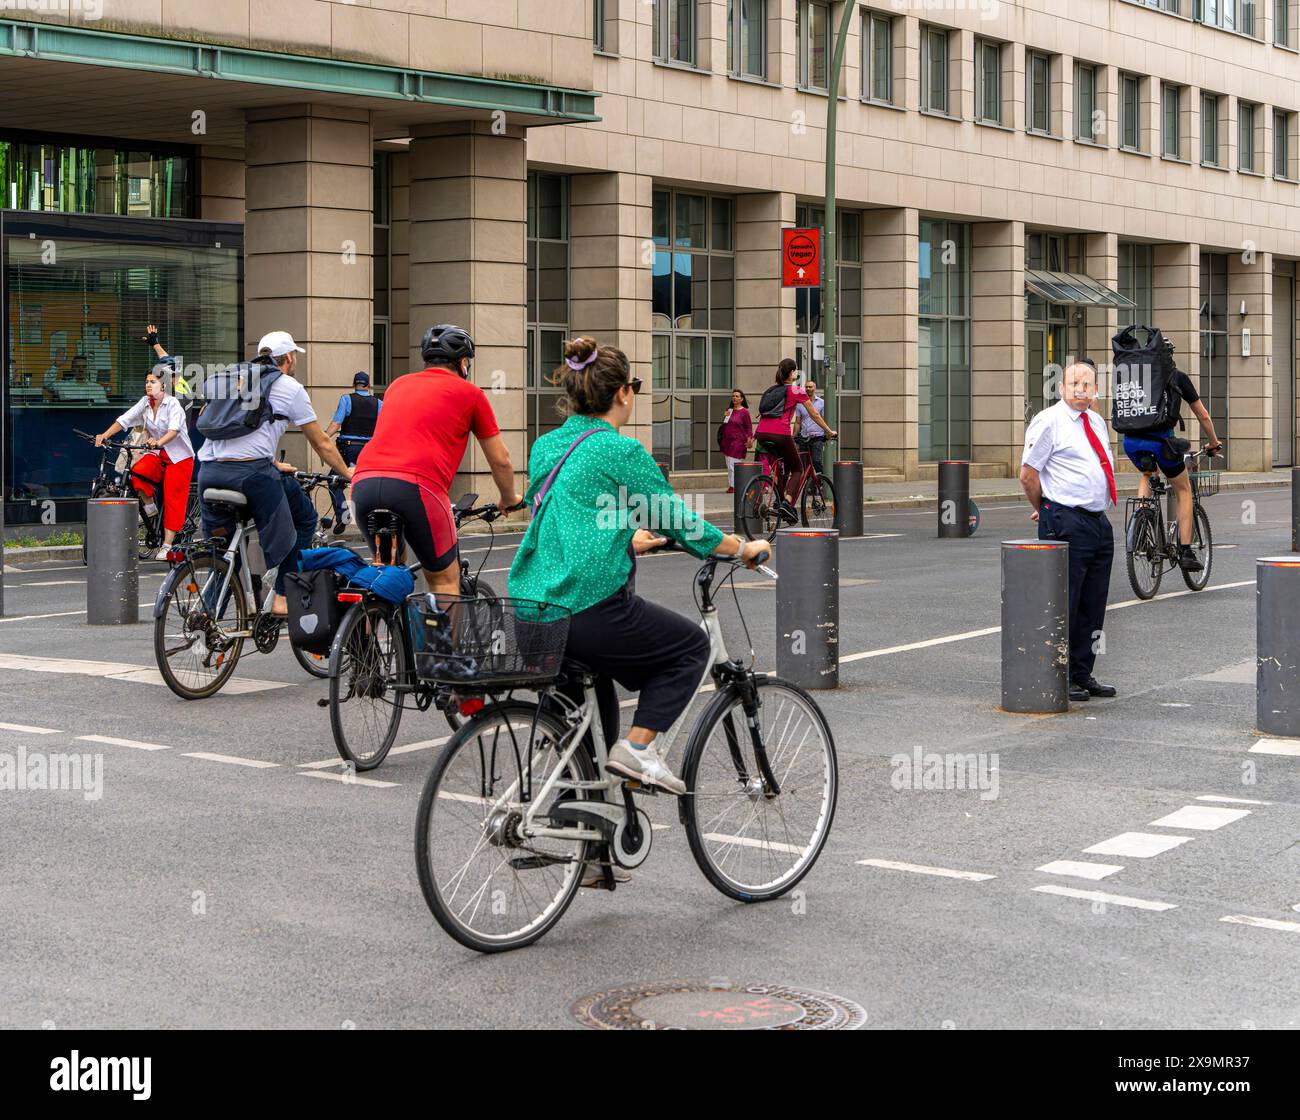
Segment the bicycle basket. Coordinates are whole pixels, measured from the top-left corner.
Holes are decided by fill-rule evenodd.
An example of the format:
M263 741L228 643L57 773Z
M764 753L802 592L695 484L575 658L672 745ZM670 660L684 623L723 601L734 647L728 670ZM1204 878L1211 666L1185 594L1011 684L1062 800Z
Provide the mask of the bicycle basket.
M537 688L553 680L559 673L567 640L571 612L566 608L536 601L493 597L444 597L441 606L434 595L426 593L409 596L407 604L416 674L419 679L455 686L458 691L489 691L512 688Z
M1219 493L1221 472L1217 470L1191 472L1191 477L1194 488L1199 497L1210 497L1215 496Z

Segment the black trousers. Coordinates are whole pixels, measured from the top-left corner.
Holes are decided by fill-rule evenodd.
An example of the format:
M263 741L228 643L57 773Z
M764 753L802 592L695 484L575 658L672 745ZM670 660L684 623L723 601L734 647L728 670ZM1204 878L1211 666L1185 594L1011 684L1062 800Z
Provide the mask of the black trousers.
M618 737L620 726L618 701L614 683L640 695L632 724L658 732L667 731L692 701L710 656L709 640L699 624L664 607L637 596L630 582L614 595L572 616L565 653L597 673L596 686L602 729L606 742L611 745ZM576 690L568 691L574 699L581 699Z
M1070 654L1069 679L1079 683L1092 675L1096 657L1094 647L1103 628L1114 553L1113 529L1104 512L1094 514L1077 508L1060 506L1044 498L1041 504L1038 531L1039 538L1069 542L1069 616Z

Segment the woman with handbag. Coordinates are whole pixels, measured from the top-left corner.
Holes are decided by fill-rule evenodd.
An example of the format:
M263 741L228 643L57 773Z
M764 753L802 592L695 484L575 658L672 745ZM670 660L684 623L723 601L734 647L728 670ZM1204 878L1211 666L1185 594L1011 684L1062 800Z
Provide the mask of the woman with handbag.
M750 567L772 546L766 541L746 542L702 520L673 491L642 443L619 433L631 417L641 379L632 377L625 353L585 337L565 342L565 361L551 380L566 390L560 406L570 414L564 425L536 440L530 453L528 499L534 512L509 573L509 593L513 597L557 604L573 611L565 654L597 671L597 693L604 737L611 745L608 770L680 795L686 788L658 757L653 744L658 733L668 730L691 702L708 660L709 642L699 623L637 596L634 586L635 554L666 544L669 536L697 558L715 553L743 557ZM619 737L619 709L614 682L640 695L629 733Z
M725 460L728 474L728 493L734 493L734 475L735 465L742 460L752 443L753 423L745 394L736 388L732 393L730 405L724 414L723 420L718 430L718 443Z

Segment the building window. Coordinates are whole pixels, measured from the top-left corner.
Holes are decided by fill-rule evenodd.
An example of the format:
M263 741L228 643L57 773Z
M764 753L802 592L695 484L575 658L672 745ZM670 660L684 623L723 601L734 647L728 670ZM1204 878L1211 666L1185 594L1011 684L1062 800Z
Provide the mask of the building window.
M970 288L970 226L960 223L922 218L919 229L918 256L918 457L924 461L971 457Z
M1202 253L1200 257L1200 339L1201 343L1199 391L1217 432L1228 432L1228 313L1227 298L1228 260L1225 254Z
M827 92L830 55L831 13L830 4L821 0L800 0L797 15L798 80L800 88Z
M1153 245L1127 242L1120 242L1118 246L1118 292L1136 305L1136 309L1131 312L1134 324L1153 325L1153 291L1154 249Z
M550 384L550 376L562 363L563 343L569 328L569 228L568 179L563 176L530 171L527 183L527 325L526 338L528 437L530 442L564 422L556 407L561 393Z
M1120 79L1121 99L1121 147L1134 151L1142 151L1141 124L1141 77L1131 74L1122 74Z
M1181 131L1180 112L1181 88L1167 83L1162 83L1161 93L1162 107L1161 142L1161 152L1163 156L1176 159L1181 157Z
M922 25L921 31L922 54L921 73L921 108L926 111L944 114L949 113L949 32L945 29Z
M1274 175L1279 178L1290 179L1295 177L1292 168L1292 149L1291 138L1293 113L1274 108L1273 117Z
M1193 0L1192 15L1194 20L1231 31L1238 31L1252 37L1258 37L1255 0Z
M976 40L976 97L977 119L983 122L999 124L1003 123L1002 99L1002 47L999 43L986 40Z
M1290 27L1289 10L1290 0L1274 0L1273 9L1274 18L1273 27L1273 40L1275 44L1286 47L1290 45Z
M1027 129L1034 132L1051 133L1051 60L1048 55L1038 52L1028 52L1026 64L1026 115Z
M598 51L604 51L606 47L605 18L605 0L592 0L592 36L593 48Z
M696 65L696 0L653 0L654 57L659 60Z
M864 99L888 103L893 103L893 22L890 17L864 11L862 15L862 57L863 93Z
M1206 165L1218 166L1220 162L1219 121L1220 100L1217 95L1202 93L1201 98L1201 162Z
M728 0L728 27L730 64L732 73L739 76L767 79L767 0Z
M1258 116L1258 106L1244 101L1238 101L1238 165L1240 170L1250 172L1258 172L1256 154L1256 138L1255 133Z
M1095 141L1094 124L1097 105L1097 68L1091 64L1079 63L1075 65L1075 105L1074 109L1075 121L1075 138L1091 143Z
M679 470L717 469L725 465L712 436L734 388L735 310L734 202L733 198L657 189L653 194L652 230L655 247L652 287L652 322L653 450L656 458Z

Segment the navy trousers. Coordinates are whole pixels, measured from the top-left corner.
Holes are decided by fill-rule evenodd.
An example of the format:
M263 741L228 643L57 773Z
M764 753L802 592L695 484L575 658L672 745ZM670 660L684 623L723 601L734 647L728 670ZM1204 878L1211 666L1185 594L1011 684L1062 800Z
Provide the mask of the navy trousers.
M1094 514L1078 508L1063 507L1044 499L1041 503L1038 531L1039 539L1067 541L1069 545L1069 616L1070 654L1069 677L1072 682L1082 682L1092 675L1096 658L1095 647L1103 627L1114 553L1113 530L1104 512Z

